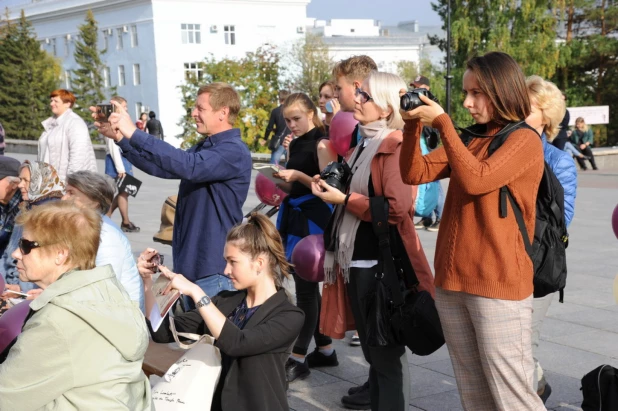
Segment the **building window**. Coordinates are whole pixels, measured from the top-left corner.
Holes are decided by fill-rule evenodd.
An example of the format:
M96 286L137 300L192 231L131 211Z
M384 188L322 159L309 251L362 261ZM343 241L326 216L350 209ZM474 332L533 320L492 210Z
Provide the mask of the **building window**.
M182 42L184 44L201 44L201 34L200 30L201 24L181 24L181 28Z
M56 39L57 38L52 38L51 41L52 54L55 56L57 56Z
M109 42L108 37L107 30L103 30L102 40L103 42L103 50L107 50L109 46Z
M193 78L202 79L203 75L203 71L199 63L195 62L193 63L184 63L185 73L185 79Z
M119 65L118 70L118 77L119 75L118 84L119 86L123 86L126 84L125 79L125 69L124 65Z
M69 71L65 71L64 74L65 89L71 89L71 76Z
M123 48L123 28L118 28L116 29L117 37L117 45L116 49L118 50L122 50Z
M140 85L141 83L140 67L139 64L134 64L133 67L133 81L134 85Z
M225 44L234 45L236 44L235 39L235 26L231 25L229 26L225 25L224 28Z
M104 67L103 69L102 78L103 76L104 87L111 87L111 73L109 67Z
M70 35L66 35L64 38L64 42L65 54L64 52L65 57L68 57L70 52L70 45L69 43L70 39Z
M138 46L138 36L137 29L136 25L132 25L131 28L131 47L133 47L133 48Z

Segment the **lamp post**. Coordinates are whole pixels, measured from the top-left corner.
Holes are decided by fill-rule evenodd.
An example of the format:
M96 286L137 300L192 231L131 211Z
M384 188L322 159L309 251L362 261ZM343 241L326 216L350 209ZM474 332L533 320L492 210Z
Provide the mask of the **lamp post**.
M446 111L449 116L451 115L451 81L453 77L451 74L451 0L448 0L447 5L447 40L446 63L446 74L445 78L446 82Z

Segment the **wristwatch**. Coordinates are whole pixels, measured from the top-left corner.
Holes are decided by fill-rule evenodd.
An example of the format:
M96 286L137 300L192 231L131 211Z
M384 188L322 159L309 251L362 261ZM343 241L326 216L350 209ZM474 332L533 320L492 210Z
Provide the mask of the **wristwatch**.
M210 304L211 303L211 299L209 296L205 295L197 302L196 306L198 309L206 306Z

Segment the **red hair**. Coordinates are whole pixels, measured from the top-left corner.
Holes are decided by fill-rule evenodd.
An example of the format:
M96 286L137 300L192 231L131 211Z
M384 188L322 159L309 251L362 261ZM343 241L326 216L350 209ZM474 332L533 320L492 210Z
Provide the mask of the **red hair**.
M75 95L71 92L67 90L63 89L59 89L52 91L49 98L58 97L65 103L70 103L70 108L74 105L76 100Z

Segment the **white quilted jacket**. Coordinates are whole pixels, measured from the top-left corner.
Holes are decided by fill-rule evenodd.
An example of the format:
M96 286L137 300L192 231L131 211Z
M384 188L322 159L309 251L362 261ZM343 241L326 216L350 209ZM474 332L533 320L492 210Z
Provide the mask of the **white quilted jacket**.
M83 170L98 172L94 151L86 123L75 113L69 109L58 118L51 117L42 122L42 124L45 130L39 139L38 154L38 161L46 162L52 165L57 171L62 181L65 182L68 174Z

